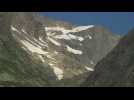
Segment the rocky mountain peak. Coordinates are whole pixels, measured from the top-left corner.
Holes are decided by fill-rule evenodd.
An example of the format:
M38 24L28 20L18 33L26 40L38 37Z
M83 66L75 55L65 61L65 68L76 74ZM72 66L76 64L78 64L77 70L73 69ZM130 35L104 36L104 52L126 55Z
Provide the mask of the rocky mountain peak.
M101 59L105 56L115 47L118 42L120 38L113 34L105 28L101 26L90 25L84 26L79 26L73 25L67 22L59 21L42 16L36 15L36 13L30 12L16 12L12 13L2 13L0 14L4 19L0 25L3 26L8 26L6 27L1 27L0 31L1 33L0 38L4 39L3 38L4 34L9 34L9 36L13 40L5 44L9 46L0 47L4 50L7 51L2 57L0 61L3 64L4 55L8 55L11 56L6 60L9 61L9 65L4 64L5 68L12 74L7 74L10 75L17 81L22 81L32 85L42 86L47 84L48 85L55 85L57 82L64 83L64 80L68 80L77 79L76 77L82 78L88 75L84 74L90 72L88 73L94 72L95 66ZM13 62L10 62L9 59L10 57L15 59L12 59ZM10 49L9 52L6 48ZM26 74L25 78L22 77ZM70 86L71 84L65 84ZM15 72L18 70L20 72ZM10 71L14 71L13 73ZM13 75L18 75L16 76Z

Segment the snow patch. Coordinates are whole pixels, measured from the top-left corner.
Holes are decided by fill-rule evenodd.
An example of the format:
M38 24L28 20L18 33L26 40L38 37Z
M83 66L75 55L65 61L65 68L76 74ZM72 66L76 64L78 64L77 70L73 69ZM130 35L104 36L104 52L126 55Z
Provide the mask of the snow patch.
M53 37L57 39L61 39L70 40L71 39L68 35L64 34L62 35L57 35Z
M47 55L47 59L48 58L52 60L56 60L50 55Z
M58 52L56 51L53 52L56 54L58 54Z
M60 31L64 34L69 33L71 31L69 30L68 30L62 27L56 26L58 27L45 27L45 29L47 32L54 31Z
M50 66L53 66L55 64L49 63Z
M64 74L63 70L57 67L53 67L54 72L58 79L59 80L63 79L63 72Z
M70 29L66 29L63 27L55 26L57 27L45 27L45 29L47 32L54 31L60 31L64 34L70 33L71 32L76 33L74 32L79 32L84 30L88 30L86 29L94 27L94 25L91 25L87 26L80 26Z
M11 26L11 29L16 32L21 33L18 29L13 26Z
M21 29L22 32L26 34L28 33L23 29Z
M77 32L89 29L90 28L94 27L94 25L90 25L86 26L79 26L74 28L73 30L76 32Z
M41 38L43 37L39 37L39 40L44 43L45 43L43 39Z
M20 40L23 45L30 51L34 53L42 54L46 55L48 52L43 51L41 48L37 47L30 43L24 40Z
M20 47L26 51L28 49L22 46L23 47Z
M43 59L42 55L38 55L42 62L45 62L44 57Z
M85 66L85 69L89 71L94 71L94 69L89 67Z
M40 37L39 36L39 40L38 43L42 43L44 47L45 46L48 47L47 43Z
M75 39L81 41L85 40L84 39L83 37L77 36L70 34L67 35L72 39Z
M48 36L48 40L49 40L54 44L58 46L61 46L61 44L53 39L49 37Z
M48 47L47 43L43 42L40 41L34 38L32 39L38 43L35 44L38 44L42 46Z
M67 45L68 46L66 46L68 51L72 53L81 55L83 52L79 50L76 50Z
M69 40L73 39L81 41L83 41L85 39L82 37L70 34L64 34L60 35L57 35L53 37L57 39L62 39Z

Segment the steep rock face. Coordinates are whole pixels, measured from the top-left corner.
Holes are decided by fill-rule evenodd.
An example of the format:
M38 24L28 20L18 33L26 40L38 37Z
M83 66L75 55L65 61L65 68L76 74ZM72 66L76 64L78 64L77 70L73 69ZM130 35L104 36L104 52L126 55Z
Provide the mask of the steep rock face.
M127 34L127 35L122 38L117 46L102 60L96 65L95 70L92 74L90 74L86 81L81 85L84 86L104 86L102 87L109 86L115 87L126 86L134 86L134 65L133 61L134 57L134 51L133 53L134 45L133 41L134 35L134 29Z
M3 80L13 84L18 84L26 86L63 86L73 84L73 86L80 83L84 80L87 75L86 73L94 72L94 67L97 63L100 60L109 52L111 51L114 46L118 43L120 37L114 35L105 28L101 26L87 25L89 26L76 26L66 22L52 20L46 17L39 16L35 13L17 12L12 13L1 13L0 34L1 41L0 44L2 54L1 55L1 66L4 70L0 77L2 84ZM9 85L8 83L4 85ZM12 79L14 80L7 80Z
M0 85L3 86L52 86L51 83L55 81L55 75L52 73L51 72L49 65L43 65L39 62L32 59L31 59L30 55L23 50L19 44L15 40L11 33L10 27L12 22L13 13L4 13L0 14L0 51Z

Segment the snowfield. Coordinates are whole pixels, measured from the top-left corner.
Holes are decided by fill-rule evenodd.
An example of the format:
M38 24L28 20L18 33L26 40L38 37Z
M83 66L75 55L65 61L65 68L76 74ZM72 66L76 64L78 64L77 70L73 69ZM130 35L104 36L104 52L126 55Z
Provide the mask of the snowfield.
M18 33L18 34L22 35L23 38L17 37L16 33L13 33L13 36L16 37L23 46L21 47L26 51L30 51L32 55L32 53L36 53L38 54L37 56L43 64L45 61L44 56L48 58L51 62L48 62L48 63L53 70L58 80L59 80L63 79L64 75L64 70L58 67L57 68L56 62L57 64L56 58L53 57L53 54L56 55L57 55L61 52L57 52L56 49L53 53L48 51L43 50L42 47L49 47L48 41L55 45L55 46L62 47L63 44L66 48L67 52L78 55L82 55L83 53L83 51L75 49L76 48L71 47L67 44L63 42L62 44L61 40L63 39L64 40L78 40L76 42L78 41L79 45L82 46L82 41L87 38L91 39L93 38L89 35L85 36L86 37L79 36L76 34L71 34L73 33L82 31L87 29L90 28L94 27L94 25L90 25L88 26L82 26L74 27L71 29L66 29L63 27L58 27L60 26L54 27L45 27L46 35L47 35L46 38L47 41L43 40L42 36L39 36L39 39L37 39L29 34L25 29L18 30L18 29L12 26L11 25L11 30ZM86 69L88 71L93 71L95 70L89 67L85 66L84 69ZM57 31L63 32L57 35ZM94 62L92 61L89 63L94 64Z
M85 66L85 69L89 71L94 71L94 69L89 67Z
M54 72L58 79L59 80L63 79L63 70L57 67L53 67Z
M79 50L74 49L67 45L66 46L68 51L72 53L81 55L83 52Z
M95 26L94 25L91 25L87 26L81 26L75 27L72 29L66 29L63 27L58 27L60 26L54 27L45 27L45 29L47 32L52 31L61 31L63 34L72 33L83 31L89 29L87 28L91 28Z
M48 40L52 41L50 42L56 45L57 46L61 46L61 44L55 40L49 37L48 36Z
M12 30L18 33L21 33L18 29L13 26L11 26L11 30Z
M72 39L82 41L85 39L82 37L70 34L61 34L63 35L58 35L54 36L54 38L59 39L72 40Z
M30 51L34 53L42 54L46 55L48 52L43 51L41 48L37 47L30 43L25 40L20 40L23 45Z

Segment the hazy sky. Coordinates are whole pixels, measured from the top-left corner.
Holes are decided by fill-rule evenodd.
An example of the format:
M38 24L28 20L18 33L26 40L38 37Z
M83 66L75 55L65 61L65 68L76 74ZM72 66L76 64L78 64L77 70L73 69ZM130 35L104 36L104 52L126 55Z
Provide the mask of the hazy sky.
M74 24L81 25L91 25L89 24L98 25L102 25L106 27L114 33L120 34L124 34L128 32L130 29L134 28L134 12L43 12L42 14L51 18L58 19L56 20L61 20L70 22Z

